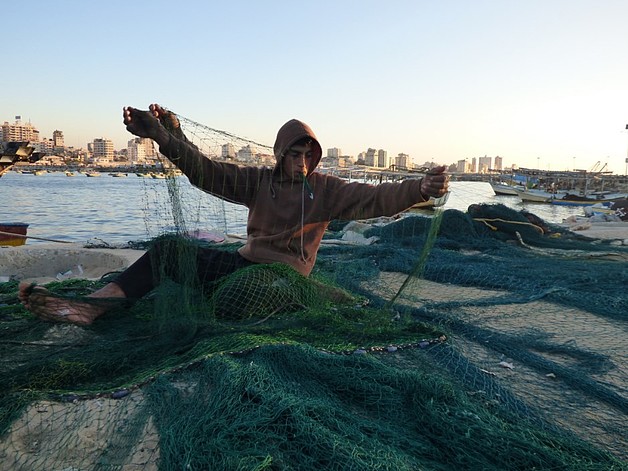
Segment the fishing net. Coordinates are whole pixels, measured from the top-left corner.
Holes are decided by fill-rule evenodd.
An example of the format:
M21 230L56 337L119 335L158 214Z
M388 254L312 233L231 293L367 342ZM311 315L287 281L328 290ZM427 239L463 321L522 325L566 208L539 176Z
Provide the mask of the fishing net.
M167 247L159 265L161 283L147 295L130 303L88 296L109 282L115 273L98 280L75 279L46 284L47 293L36 287L30 300L32 310L71 305L76 309L105 309L109 312L88 325L44 322L18 304L18 279L0 284L0 470L308 470L312 469L401 470L628 470L627 416L626 319L628 312L628 248L575 235L534 216L498 205L475 205L466 212L440 209L430 215L405 214L393 219L361 222L333 221L321 247L314 272L308 279L281 264L247 266L209 286L197 283L195 257L204 246L230 253L243 243L229 235L246 217L236 205L186 189L185 178L172 176L165 180L168 198L151 200L146 210L171 213L173 230L139 245ZM256 146L258 155L271 150L181 118L184 134L212 159L222 155L223 145ZM198 225L211 218L212 231L224 234L224 239L203 237ZM176 276L161 265L177 265Z

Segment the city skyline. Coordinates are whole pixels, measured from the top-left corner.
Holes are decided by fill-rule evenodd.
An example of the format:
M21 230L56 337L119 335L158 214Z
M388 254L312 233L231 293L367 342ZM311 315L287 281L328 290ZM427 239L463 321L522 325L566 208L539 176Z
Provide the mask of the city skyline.
M600 162L617 174L624 174L628 155L628 87L628 64L625 59L627 3L615 0L593 1L468 2L451 0L436 3L395 0L384 5L373 0L303 4L297 12L284 0L260 4L239 0L212 5L194 0L175 5L162 1L110 2L96 12L92 4L70 0L59 5L36 0L28 3L12 2L3 8L5 43L22 51L11 64L20 73L3 74L0 113L4 121L18 114L36 124L45 138L56 129L64 130L67 146L80 147L97 137L111 139L116 149L123 148L131 137L122 124L122 106L146 107L156 101L197 122L272 145L278 128L289 119L297 117L313 127L324 149L336 146L355 156L370 147L411 155L415 162L431 161L447 163L482 155L502 156L506 164L554 170L588 169ZM29 29L22 28L24 18L28 19Z
M42 135L32 122L23 123L20 115L16 115L14 123L4 120L0 130L0 140L30 141L36 152L44 152L53 157L57 151L62 154L66 151L70 151L82 153L84 151L113 162L114 154L125 153L130 163L136 162L138 155L145 155L153 159L155 150L151 140L132 136L124 147L116 149L112 140L104 137L98 137L82 146L65 146L65 136L63 131L55 129L52 139ZM460 167L467 160L469 169L476 169L476 160L480 162L477 168L502 170L503 157L495 156L495 167L491 166L493 156L473 157L459 160L451 163L439 162L413 162L412 156L402 152L395 155L388 155L388 151L383 149L369 148L360 152L357 156L344 154L340 148L334 147L323 151L323 157L331 157L352 163L361 162L361 165L383 168L387 168L393 165L405 168L421 167L429 163L434 164ZM237 150L231 143L226 142L222 147L222 158L229 154L231 158L239 157L243 150L250 157L237 159L244 162L251 161L250 154L254 153L262 155L267 153L251 148L250 143ZM5 133L11 138L7 140ZM268 147L267 152L272 152Z

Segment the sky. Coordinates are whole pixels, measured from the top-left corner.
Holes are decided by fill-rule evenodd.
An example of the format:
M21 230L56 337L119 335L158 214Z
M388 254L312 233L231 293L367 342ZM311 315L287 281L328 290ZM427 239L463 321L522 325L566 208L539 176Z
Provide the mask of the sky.
M603 166L617 174L626 174L628 149L628 3L624 0L383 0L250 1L75 0L32 0L28 2L11 1L2 7L3 71L0 75L0 122L11 121L18 115L38 128L42 137L51 138L54 130L63 130L66 145L84 147L95 138L108 138L121 150L131 137L122 123L122 107L128 105L144 109L157 102L198 123L271 145L281 124L294 117L312 126L324 150L335 147L354 157L368 148L385 149L390 157L405 152L418 164L428 161L446 164L482 156L502 156L505 165L554 170L591 169Z

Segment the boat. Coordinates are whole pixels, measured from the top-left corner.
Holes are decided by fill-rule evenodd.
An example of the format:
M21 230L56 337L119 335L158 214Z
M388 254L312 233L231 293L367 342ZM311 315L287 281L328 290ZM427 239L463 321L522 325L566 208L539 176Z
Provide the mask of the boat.
M558 205L571 206L589 206L601 203L607 203L624 200L628 198L628 194L618 193L602 193L592 194L589 196L581 196L567 193L562 198L551 200L550 203Z
M98 172L93 171L89 172L85 172L85 175L88 177L99 177L100 175L100 173Z
M515 189L517 196L524 202L547 203L554 200L554 199L561 198L566 194L564 193L557 193L536 189Z
M20 246L25 244L27 237L26 237L29 224L18 222L9 222L7 223L0 223L0 246Z
M70 171L66 171L65 174L66 176L71 177L75 176L74 172Z
M521 185L515 186L501 182L489 182L493 190L496 195L517 196L517 189L522 190L525 188Z

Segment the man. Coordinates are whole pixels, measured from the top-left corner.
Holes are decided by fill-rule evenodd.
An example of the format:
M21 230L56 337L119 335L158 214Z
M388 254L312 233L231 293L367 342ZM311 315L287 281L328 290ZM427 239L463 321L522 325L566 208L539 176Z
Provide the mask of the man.
M375 186L356 182L350 183L336 177L314 172L322 156L322 149L313 131L303 122L293 119L284 124L278 132L274 147L276 166L272 168L244 167L207 158L183 134L175 115L153 103L146 112L130 107L123 108L123 119L128 131L139 137L152 138L158 145L161 153L171 160L188 178L193 185L216 196L245 206L249 209L246 243L236 252L211 249L199 249L196 258L196 278L203 284L209 284L241 268L254 264L284 263L307 277L313 268L322 237L332 219L352 220L395 215L416 203L444 195L448 190L448 178L444 173L445 167L437 167L421 179L404 180L398 183L384 183ZM163 248L152 249L105 287L91 294L90 298L139 299L161 282L155 275L157 266L165 266L167 275L177 278L176 260L167 260ZM52 297L45 289L22 283L19 289L20 301L36 315L46 320L88 324L107 311L107 304L88 303Z

